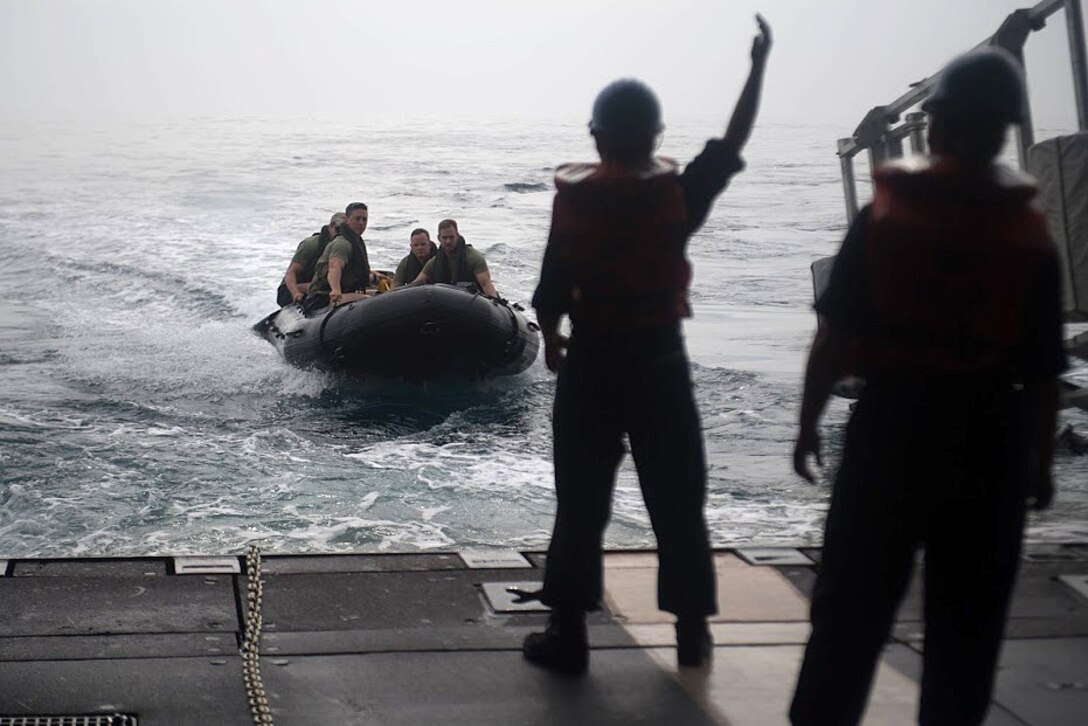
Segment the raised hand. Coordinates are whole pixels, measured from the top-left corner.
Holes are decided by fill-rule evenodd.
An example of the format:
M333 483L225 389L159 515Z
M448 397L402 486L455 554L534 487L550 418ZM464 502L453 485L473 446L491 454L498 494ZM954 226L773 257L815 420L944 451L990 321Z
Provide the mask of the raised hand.
M762 15L757 14L756 18L760 31L758 35L754 38L751 53L752 62L755 64L760 64L764 63L769 53L772 43L772 36L770 26Z

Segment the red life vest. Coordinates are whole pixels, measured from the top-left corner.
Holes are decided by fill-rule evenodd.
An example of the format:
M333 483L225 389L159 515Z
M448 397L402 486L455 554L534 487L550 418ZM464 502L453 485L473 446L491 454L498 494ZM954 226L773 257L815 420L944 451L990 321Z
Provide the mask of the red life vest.
M916 162L895 163L877 171L869 229L867 271L876 335L861 339L856 352L859 371L975 371L1005 368L1010 352L1023 337L1025 305L1036 270L1054 251L1043 215L1028 204L1037 191L1032 178L997 166L985 181L965 178L949 161Z
M686 239L686 204L675 161L655 158L648 169L636 171L613 163L569 164L559 167L555 179L557 187L550 238L572 282L570 306L571 321L611 329L670 323L691 315L686 293L691 279L691 267L684 254Z

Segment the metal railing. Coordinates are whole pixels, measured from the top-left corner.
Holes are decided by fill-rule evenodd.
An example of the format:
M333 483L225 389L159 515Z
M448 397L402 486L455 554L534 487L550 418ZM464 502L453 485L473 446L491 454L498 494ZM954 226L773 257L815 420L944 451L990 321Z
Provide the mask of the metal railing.
M869 151L870 171L886 160L903 156L903 140L908 140L913 153L925 153L927 116L924 112L906 113L903 122L899 124L900 116L921 103L929 96L936 81L936 73L911 86L910 90L890 103L873 108L862 120L852 136L838 139L838 155L840 160L848 221L852 222L859 211L853 158L863 151ZM975 47L996 46L1006 49L1024 65L1023 48L1030 34L1043 28L1048 17L1064 9L1068 35L1070 62L1072 70L1078 127L1082 131L1088 131L1088 62L1086 58L1084 25L1079 0L1043 0L1030 9L1020 9L1009 15L995 33ZM1017 150L1021 166L1025 166L1027 150L1034 142L1034 131L1029 104L1026 119L1017 126Z

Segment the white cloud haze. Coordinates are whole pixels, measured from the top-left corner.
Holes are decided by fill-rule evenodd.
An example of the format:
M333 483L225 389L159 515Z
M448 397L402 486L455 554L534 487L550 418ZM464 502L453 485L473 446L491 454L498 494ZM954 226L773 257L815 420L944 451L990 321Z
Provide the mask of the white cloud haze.
M891 100L951 57L992 33L1007 14L1031 0L762 0L552 0L548 3L492 0L368 2L345 0L266 0L262 2L211 0L2 0L0 6L0 110L7 118L285 114L514 115L585 116L598 88L618 76L636 76L649 82L662 98L667 117L711 114L725 119L748 71L748 53L757 9L768 18L776 34L763 103L763 119L781 122L833 122L851 128L871 106ZM1038 126L1075 126L1065 26L1060 14L1029 41L1027 55L1032 102Z

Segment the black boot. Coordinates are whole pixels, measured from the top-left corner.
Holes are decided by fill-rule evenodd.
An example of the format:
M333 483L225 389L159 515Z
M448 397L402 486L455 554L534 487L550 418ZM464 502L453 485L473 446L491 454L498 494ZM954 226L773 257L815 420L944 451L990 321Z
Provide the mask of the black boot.
M530 633L523 642L523 655L529 661L539 666L561 673L575 675L582 674L587 670L589 653L585 617L585 613L581 611L553 611L550 617L548 626L543 633Z
M710 661L713 653L713 644L705 618L683 618L678 620L676 624L677 652L678 665L684 667L701 667Z

